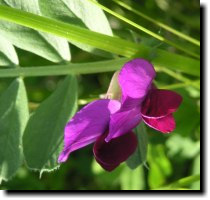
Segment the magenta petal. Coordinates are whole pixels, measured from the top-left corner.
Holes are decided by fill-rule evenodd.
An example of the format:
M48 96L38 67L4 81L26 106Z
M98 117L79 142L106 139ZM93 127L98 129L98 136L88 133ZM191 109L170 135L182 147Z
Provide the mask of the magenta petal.
M168 133L172 132L175 128L176 124L175 125L175 121L172 114L170 114L161 118L150 118L142 117L143 121L149 126L154 129L159 131L163 133Z
M71 152L83 147L93 142L108 129L108 127L110 119L110 114L112 114L118 110L119 110L120 106L120 102L113 100L104 99L102 100L98 100L91 103L84 107L78 112L76 114L68 123L65 128L64 139L64 148L60 155L59 154L58 162L65 162L68 158L68 157Z
M176 110L180 105L182 101L182 97L174 91L157 89L151 89L148 95L142 105L142 109L141 112L143 116L148 118L151 117L162 117L167 115L176 111Z
M135 150L137 146L137 139L136 135L132 132L128 132L130 133L124 134L124 135L112 140L108 143L104 140L106 136L106 134L101 135L96 141L94 145L93 152L96 160L104 169L108 171L112 171L114 169L121 163L128 159L129 156L134 153Z
M128 111L121 109L117 112L111 115L109 126L109 133L106 138L106 142L109 142L111 139L116 138L122 135L127 133L137 126L141 121L142 119L140 112L140 107L136 107Z
M146 60L137 58L130 61L125 64L121 70L118 77L120 86L122 91L122 105L123 103L126 108L125 104L130 106L136 106L141 104L147 94L147 93L151 86L152 81L154 78L156 74L152 64L150 63Z

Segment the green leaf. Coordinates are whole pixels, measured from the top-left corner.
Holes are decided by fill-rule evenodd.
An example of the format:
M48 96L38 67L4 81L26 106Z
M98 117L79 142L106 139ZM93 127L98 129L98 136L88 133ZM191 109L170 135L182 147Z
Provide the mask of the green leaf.
M121 188L123 190L143 190L145 186L144 177L144 173L143 166L140 166L134 170L132 170L127 167L125 167L121 174L120 178Z
M129 158L126 162L129 168L134 169L138 167L140 165L146 162L147 152L148 139L146 129L144 123L140 123L135 129L134 132L135 130L138 140L138 145L136 150Z
M18 59L15 49L11 43L6 39L2 36L0 34L0 66L9 66L18 65L19 62Z
M35 170L48 171L55 169L58 165L57 160L58 156L62 149L63 144L64 128L70 117L75 113L76 109L77 91L77 87L76 78L72 76L67 76L65 80L57 86L57 88L55 92L43 102L40 105L37 109L31 116L25 130L23 138L23 150L25 157L26 163L28 167Z
M43 15L52 18L57 19L61 21L85 28L87 28L93 31L101 33L112 36L112 31L108 21L103 11L95 5L85 0L39 0L40 9ZM100 51L102 50L98 50L93 47L77 42L71 41L71 43L86 51L94 53L100 55L112 55L105 52Z
M155 49L155 54L153 48L140 44L136 44L119 38L110 36L95 32L82 28L55 20L40 16L29 13L15 9L0 5L0 19L2 19L22 25L28 27L38 30L57 35L58 36L63 37L71 41L79 42L110 52L131 58L132 57L141 57L147 59L149 59L151 53L154 53L154 57L150 60L155 66L168 68L179 71L184 72L191 75L200 76L200 62L194 59L180 55L172 53L159 49Z
M22 135L29 116L28 105L26 93L24 84L22 79L18 78L13 81L7 89L0 97L0 180L7 180L11 178L16 172L22 163L23 156L22 153Z
M68 43L65 39L50 35L46 33L35 31L37 30L27 28L22 26L7 22L0 20L0 34L6 38L14 45L22 49L32 52L49 60L55 62L60 62L64 60L70 60L70 55ZM9 6L14 8L19 9L39 15L40 15L40 12L38 4L38 0L0 0L0 4Z

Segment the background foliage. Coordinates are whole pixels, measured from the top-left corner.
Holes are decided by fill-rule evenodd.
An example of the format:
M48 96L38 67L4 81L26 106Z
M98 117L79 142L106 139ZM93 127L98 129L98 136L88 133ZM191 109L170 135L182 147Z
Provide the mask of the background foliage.
M114 0L107 1L103 0L97 1L105 6L106 14L100 5L95 5L93 0L0 0L0 183L0 189L27 190L27 189L42 190L106 190L187 189L200 190L199 176L200 172L200 71L199 57L200 51L199 45L200 33L200 2L196 0L184 0L180 1L166 0L128 0L124 1ZM139 138L139 148L132 157L111 173L106 172L95 162L93 158L91 145L72 154L67 162L59 167L56 161L63 144L63 127L75 111L94 99L101 98L106 92L114 71L119 69L125 62L134 57L141 57L151 60L158 72L155 83L158 87L174 90L183 95L183 103L175 115L177 127L174 132L168 135L164 135L149 128L141 125L134 130ZM160 21L179 32L178 36L155 21ZM36 16L17 11L21 10L35 14ZM43 16L49 18L39 18L37 15ZM6 8L14 8L19 10L12 10ZM125 6L131 7L130 11ZM120 3L124 2L124 6Z

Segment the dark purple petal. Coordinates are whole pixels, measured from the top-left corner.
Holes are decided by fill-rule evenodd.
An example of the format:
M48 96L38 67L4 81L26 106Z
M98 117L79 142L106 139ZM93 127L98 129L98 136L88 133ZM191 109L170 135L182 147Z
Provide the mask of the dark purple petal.
M93 142L108 129L108 127L110 119L110 114L112 114L118 110L119 110L120 106L120 102L115 100L112 100L104 99L102 100L98 100L91 103L84 107L78 112L76 114L65 127L64 140L64 148L60 155L58 159L58 162L65 162L68 158L68 157L71 152L83 147Z
M93 152L96 160L104 169L108 171L112 171L114 169L121 163L128 159L129 156L133 154L137 146L137 139L136 135L132 132L128 132L130 133L124 134L124 135L112 140L108 143L104 140L106 136L106 134L101 135L96 141L93 148Z
M143 116L148 118L151 117L153 118L158 117L162 117L174 112L175 112L180 105L182 101L182 97L174 91L157 89L151 89L148 95L142 105L142 109L141 112Z
M175 121L172 114L170 114L161 118L152 118L142 117L143 121L149 126L154 129L159 131L163 133L168 133L172 132L175 128L176 124L175 125Z
M142 59L138 58L130 61L125 64L121 70L118 77L120 86L122 91L122 103L124 108L128 107L128 109L129 109L136 106L141 104L147 94L149 89L150 89L152 81L154 78L156 74L152 64L148 62L149 61Z
M142 118L140 112L140 107L136 107L130 110L124 110L123 112L123 109L111 115L110 119L109 128L109 133L106 138L106 142L110 141L111 139L116 138L131 131L134 128L141 122Z

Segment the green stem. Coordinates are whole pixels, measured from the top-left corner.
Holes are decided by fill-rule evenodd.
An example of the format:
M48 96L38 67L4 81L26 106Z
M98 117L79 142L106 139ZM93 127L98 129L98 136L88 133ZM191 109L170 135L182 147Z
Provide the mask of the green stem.
M107 61L93 62L88 63L72 64L63 65L47 66L26 67L13 68L3 69L0 70L0 78L13 77L21 76L24 77L43 76L47 76L73 74L91 74L96 73L109 72L118 70L122 67L124 63L128 61L128 59L126 58L123 58L119 59Z
M189 82L179 83L168 85L161 85L157 84L158 86L158 88L163 89L174 89L186 87L191 85L195 85L193 84L198 85L200 84L200 80L197 80L193 82L191 81ZM196 86L197 90L198 88L197 87L199 86Z
M91 74L95 73L112 72L119 70L128 59L126 58L119 58L119 59L104 61L93 62L85 63L74 64L70 63L65 65L43 66L29 67L23 67L11 68L1 69L0 72L0 78L17 77L21 76L22 77L46 76L54 76L72 74ZM173 71L168 69L162 68L156 66L155 68L157 72L164 72L176 79L182 81L181 85L182 87L182 84L186 85L190 85L198 89L200 89L199 85L201 81L192 81L181 75ZM167 85L163 87L167 88Z
M146 15L133 7L130 6L123 2L119 0L111 0L113 1L117 4L130 11L147 20L164 29L183 39L184 39L200 47L200 41L197 40L183 33L182 33L171 27L170 27L167 25L152 18Z
M93 0L87 0L95 4L102 9L112 15L125 22L142 31L151 36L176 48L179 50L180 50L191 56L196 57L194 58L200 59L200 56L195 53L188 50L165 38L157 34L134 22L122 16L106 7L97 2Z

